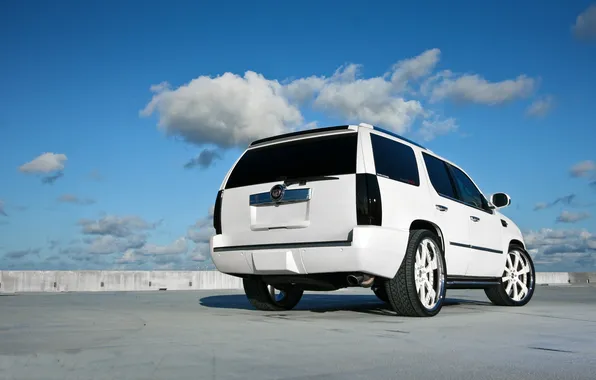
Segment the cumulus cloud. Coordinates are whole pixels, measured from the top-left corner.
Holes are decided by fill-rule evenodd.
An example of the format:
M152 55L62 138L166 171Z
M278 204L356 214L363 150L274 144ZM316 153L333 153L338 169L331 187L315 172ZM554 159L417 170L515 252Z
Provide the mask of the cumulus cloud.
M579 39L586 40L592 39L596 39L596 4L590 6L577 16L575 23L572 27L572 31L575 36Z
M76 195L70 194L64 194L59 197L58 197L57 201L61 203L69 203L81 205L88 205L93 204L96 202L92 199L85 198L85 199L77 197Z
M56 171L60 171L64 170L65 164L67 160L66 155L48 152L42 154L34 159L20 166L19 170L24 173L48 173Z
M477 74L457 74L447 70L432 76L440 58L441 50L432 48L415 57L399 60L381 75L364 78L362 65L350 63L339 66L330 76L317 75L279 80L266 78L261 74L251 71L245 72L243 76L228 72L215 77L200 76L176 88L165 82L152 86L153 97L139 113L143 116L157 115L159 128L167 135L181 137L188 142L200 145L214 145L221 148L243 147L253 140L273 135L311 127L313 122L306 122L302 114L302 107L308 107L327 116L340 119L344 122L365 122L381 126L403 134L408 133L418 121L422 121L420 134L427 139L455 130L455 121L449 117L444 120L437 120L434 113L424 107L422 99L407 99L406 94L430 98L432 104L445 99L489 105L495 105L529 96L535 88L535 80L524 75L498 82L490 82ZM199 162L200 157L188 164L191 168ZM206 151L205 160L210 151Z
M127 250L127 249L140 248L144 246L146 242L146 236L142 235L132 235L124 237L118 237L111 235L102 235L91 238L86 238L82 240L87 244L83 253L106 255L123 252Z
M574 223L587 219L591 216L589 213L585 212L571 212L564 210L557 218L557 222L562 223Z
M393 67L393 72L391 75L391 81L397 89L405 89L409 82L422 78L432 73L440 58L440 49L434 48L426 51L416 57L399 61Z
M585 230L570 230L542 229L535 231L530 231L524 234L524 237L528 250L533 258L538 270L551 270L556 267L559 270L589 270L585 266L586 260L590 260L594 266L593 260L596 255L596 235Z
M199 244L201 245L196 245L191 254L191 260L197 262L204 262L208 260L209 256L209 244Z
M82 233L89 235L112 235L116 237L127 237L141 231L153 229L157 226L158 223L150 223L137 216L118 216L108 215L97 220L81 219L78 223L82 228Z
M204 148L198 156L192 159L184 165L185 168L190 169L198 166L199 168L204 169L208 168L213 165L216 160L220 160L222 157L220 152L218 149L214 149Z
M571 176L576 177L587 177L596 174L596 163L590 160L586 160L577 163L570 168L570 172Z
M170 244L166 245L147 244L137 250L137 252L143 255L156 255L154 256L163 255L175 255L179 254L186 253L188 249L188 244L185 237L180 237Z
M532 94L536 86L536 80L525 75L520 75L514 79L508 79L496 82L491 82L477 74L467 74L459 76L449 71L444 71L431 79L436 83L431 92L431 102L433 103L445 99L449 99L456 103L472 103L492 106L506 103L527 97Z
M140 113L145 117L159 112L159 125L168 136L179 136L192 143L199 144L211 143L223 147L230 147L248 144L251 141L265 136L282 133L289 128L298 127L304 120L298 108L281 95L282 86L278 81L266 79L263 75L248 70L243 77L229 72L216 77L201 76L173 90L165 83L151 88L154 94L152 99Z
M458 127L454 118L450 118L442 120L438 119L432 120L425 120L422 122L422 126L419 131L420 136L423 141L427 141L431 140L440 135L444 135L457 130Z
M546 116L553 106L554 104L554 97L549 95L536 100L528 107L526 111L526 115L534 117L542 117Z

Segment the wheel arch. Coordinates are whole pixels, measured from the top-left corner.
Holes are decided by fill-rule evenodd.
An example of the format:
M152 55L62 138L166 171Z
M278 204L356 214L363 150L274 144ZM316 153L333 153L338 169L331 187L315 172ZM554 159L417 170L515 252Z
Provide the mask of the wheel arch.
M435 233L439 239L443 255L445 254L445 241L444 236L439 226L432 222L427 220L421 219L417 219L412 221L410 225L410 231L422 229L426 229L431 231Z
M509 247L516 246L521 248L522 249L526 250L526 248L522 242L520 240L516 239L511 239L509 243Z

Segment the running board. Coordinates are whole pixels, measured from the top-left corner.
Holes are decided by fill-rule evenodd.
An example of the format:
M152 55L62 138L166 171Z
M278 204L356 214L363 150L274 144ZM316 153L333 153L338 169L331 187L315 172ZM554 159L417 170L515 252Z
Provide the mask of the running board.
M446 287L450 289L483 289L488 287L495 286L500 284L500 279L491 277L483 277L461 276L448 276L446 282Z

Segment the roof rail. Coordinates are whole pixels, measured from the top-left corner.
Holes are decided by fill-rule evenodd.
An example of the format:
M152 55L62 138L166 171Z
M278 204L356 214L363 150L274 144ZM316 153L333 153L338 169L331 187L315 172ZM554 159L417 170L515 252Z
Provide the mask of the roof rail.
M283 139L291 137L302 136L310 134L340 130L344 130L349 129L349 125L344 125L340 126L335 126L311 129L277 135L264 138L251 142L249 146L251 147L257 145L267 142Z
M379 131L397 138L407 142L420 148L425 150L429 150L427 148L421 145L394 132L375 126L373 126L373 129Z

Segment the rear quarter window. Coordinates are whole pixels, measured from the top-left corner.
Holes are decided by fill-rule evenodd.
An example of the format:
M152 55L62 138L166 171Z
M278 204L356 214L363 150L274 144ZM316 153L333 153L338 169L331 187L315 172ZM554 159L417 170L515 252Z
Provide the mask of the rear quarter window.
M250 149L245 152L234 168L226 184L226 189L278 181L288 178L319 176L330 176L356 173L357 157L358 134L350 132L327 136L315 137Z
M419 186L419 173L415 154L412 148L404 144L384 137L376 134L370 134L375 164L377 175L383 176L387 178L416 186Z

